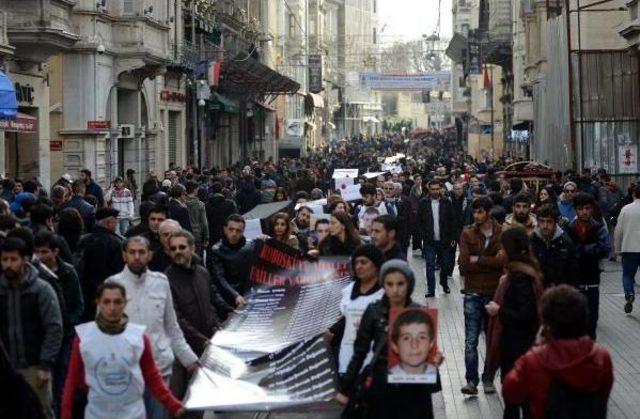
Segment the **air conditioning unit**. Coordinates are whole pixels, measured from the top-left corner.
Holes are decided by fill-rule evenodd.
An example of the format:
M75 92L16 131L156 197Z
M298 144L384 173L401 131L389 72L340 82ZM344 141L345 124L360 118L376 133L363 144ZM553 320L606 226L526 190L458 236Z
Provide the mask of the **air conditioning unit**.
M135 131L134 126L133 124L122 124L119 126L120 132L120 138L130 139L134 138Z

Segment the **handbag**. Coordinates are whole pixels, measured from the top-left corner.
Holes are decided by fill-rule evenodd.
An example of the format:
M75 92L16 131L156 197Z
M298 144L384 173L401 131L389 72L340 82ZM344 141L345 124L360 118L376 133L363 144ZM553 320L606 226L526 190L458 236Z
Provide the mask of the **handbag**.
M378 345L374 352L371 362L362 370L354 384L354 389L344 410L341 417L344 419L366 419L369 415L369 407L367 397L367 392L371 386L373 373L373 366L379 358L386 343L386 335Z

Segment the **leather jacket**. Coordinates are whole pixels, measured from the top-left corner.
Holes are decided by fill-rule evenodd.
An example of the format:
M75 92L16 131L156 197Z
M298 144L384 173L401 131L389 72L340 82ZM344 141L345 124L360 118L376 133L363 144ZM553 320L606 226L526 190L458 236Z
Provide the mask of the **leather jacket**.
M233 306L238 295L243 295L249 290L250 284L249 278L250 270L256 256L256 241L248 241L243 237L241 241L235 245L230 244L225 237L211 248L210 257L207 261L207 267L213 280L227 302Z

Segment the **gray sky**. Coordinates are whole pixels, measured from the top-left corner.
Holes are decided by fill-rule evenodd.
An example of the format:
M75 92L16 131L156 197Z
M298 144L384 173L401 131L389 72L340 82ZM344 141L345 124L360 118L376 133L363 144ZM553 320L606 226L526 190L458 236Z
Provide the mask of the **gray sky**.
M385 24L387 25L381 35L381 39L382 43L388 43L401 38L408 39L415 39L421 37L422 34L430 34L434 32L437 26L438 14L438 0L379 0L379 27L382 28ZM452 21L451 12L451 0L441 0L441 29L440 33L442 38L450 38Z

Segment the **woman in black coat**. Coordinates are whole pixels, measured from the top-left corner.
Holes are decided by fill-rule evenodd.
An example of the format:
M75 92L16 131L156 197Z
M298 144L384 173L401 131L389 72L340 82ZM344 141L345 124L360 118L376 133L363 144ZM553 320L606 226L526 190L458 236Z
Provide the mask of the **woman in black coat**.
M375 352L382 345L379 355L373 360L371 384L365 396L366 412L365 417L373 419L386 419L394 417L406 419L433 419L433 411L431 393L442 391L439 373L435 384L391 384L387 382L388 366L388 345L387 340L389 312L391 308L422 307L410 299L415 285L415 277L407 262L395 259L382 264L379 277L385 293L381 300L369 304L362 317L354 344L354 352L344 377L339 386L340 391L336 398L339 403L346 404L355 389L356 382L369 352ZM439 353L435 364L441 365L443 358ZM344 419L350 417L349 408L343 414Z
M323 240L318 245L319 256L351 256L353 252L361 243L360 237L348 214L337 211L332 214L330 220L330 234Z
M500 367L502 380L513 367L515 361L529 349L534 343L536 334L540 324L538 310L538 306L543 290L541 270L531 248L526 231L521 227L513 227L502 232L501 243L508 259L507 272L497 290L493 300L486 307L487 311L492 318L492 322L499 322L499 327L491 326L490 353L489 357L493 364ZM520 418L520 406L505 405L504 418Z

